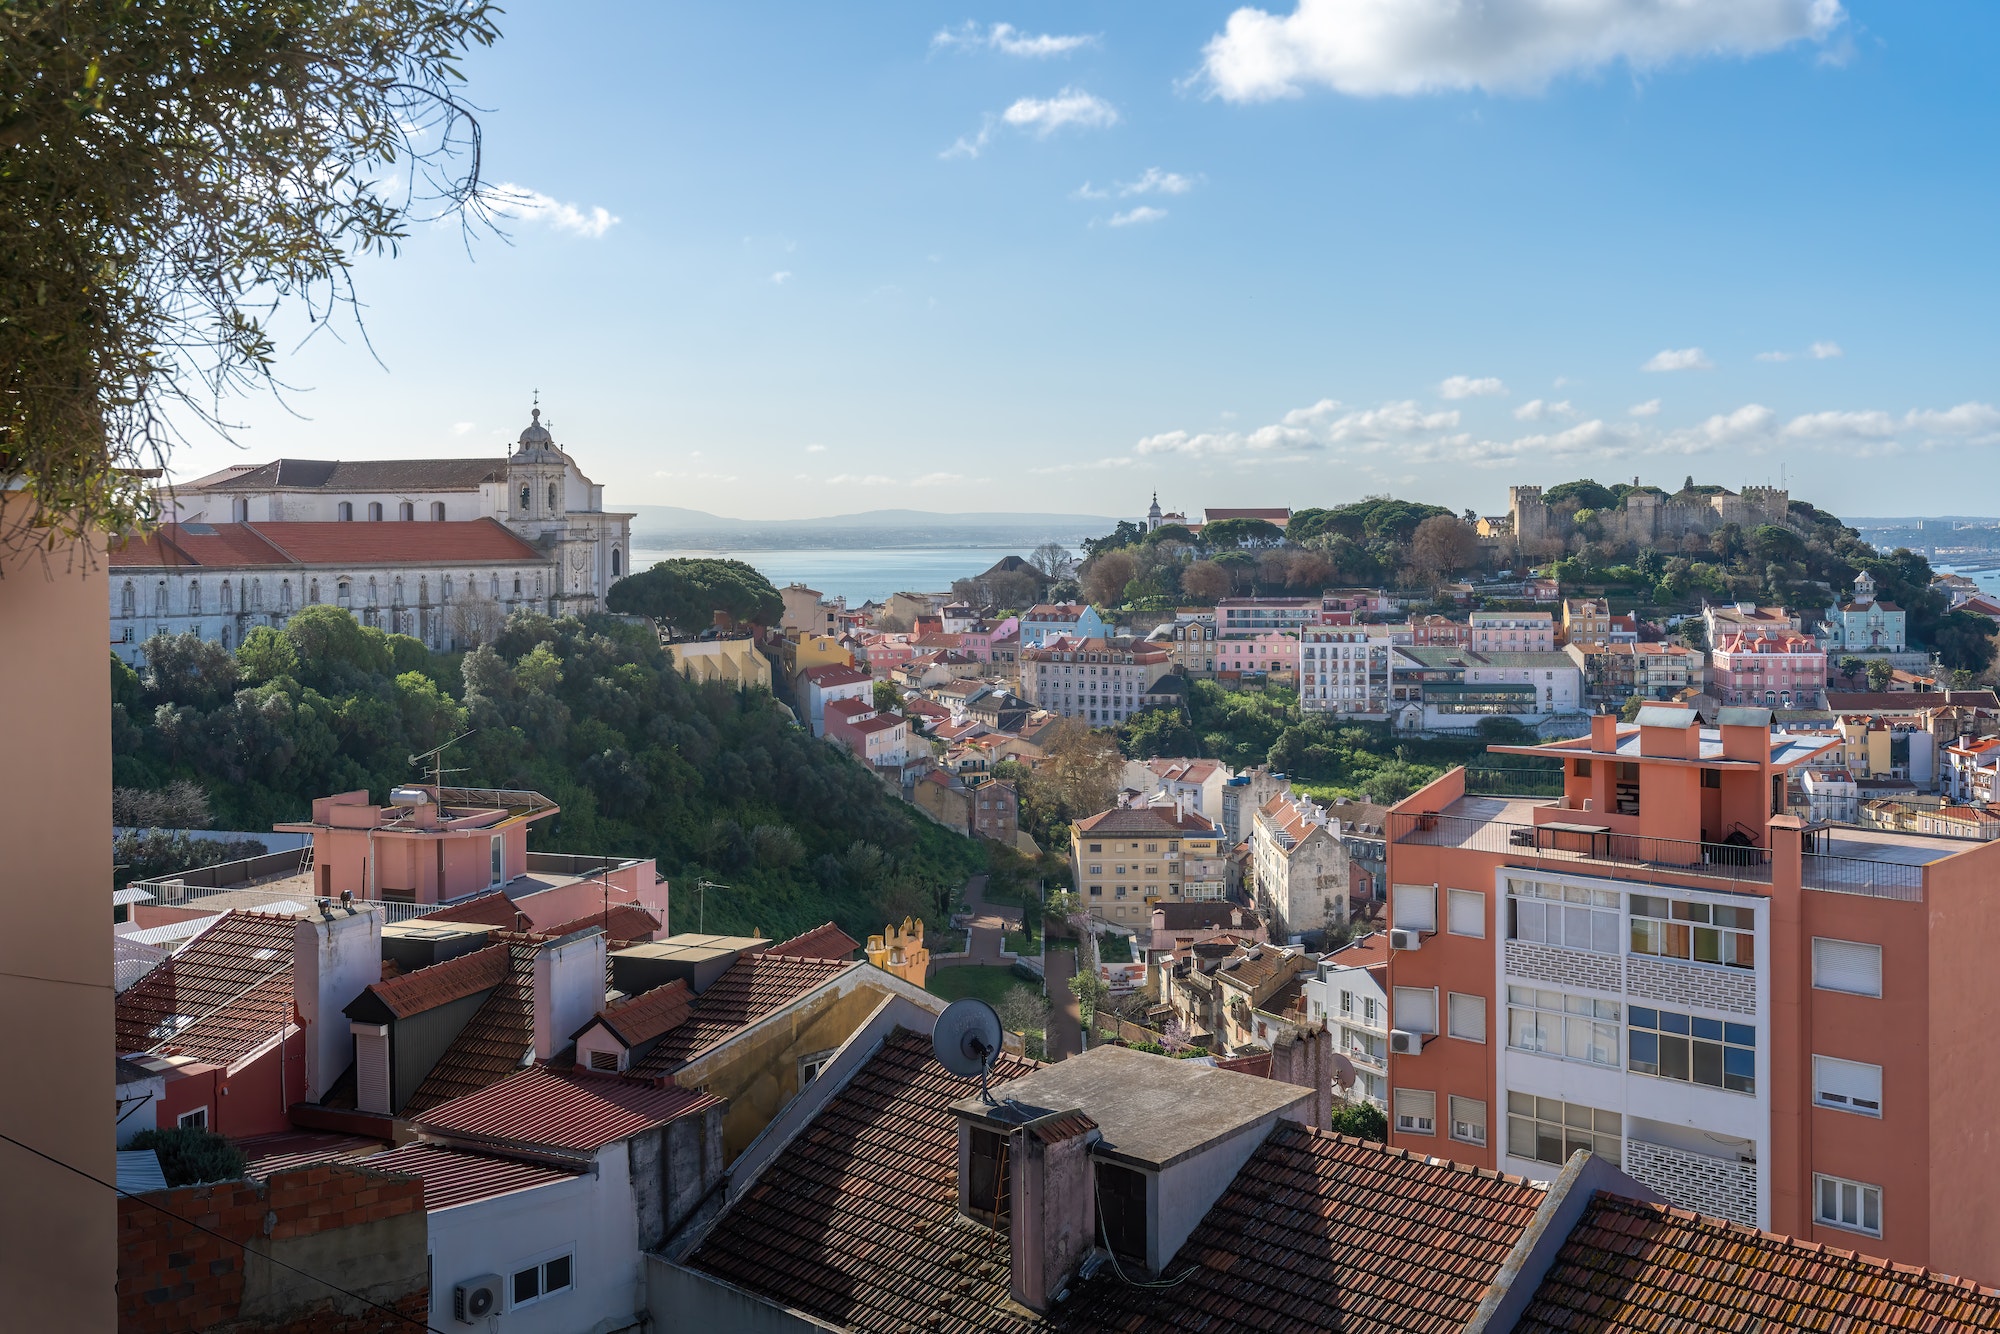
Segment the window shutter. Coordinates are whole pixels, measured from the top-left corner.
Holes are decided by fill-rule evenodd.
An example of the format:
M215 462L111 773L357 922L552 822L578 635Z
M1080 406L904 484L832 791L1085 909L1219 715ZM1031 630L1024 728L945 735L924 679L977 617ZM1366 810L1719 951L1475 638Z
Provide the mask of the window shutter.
M1394 1012L1392 1020L1394 1027L1401 1030L1425 1034L1437 1033L1437 994L1435 989L1398 987L1394 990Z
M1432 884L1417 885L1395 885L1392 889L1392 903L1393 923L1395 927L1434 933L1436 929L1436 890Z
M364 1112L387 1114L392 1111L390 1090L389 1045L386 1026L380 1026L381 1031L356 1031L357 1109Z
M1452 934L1473 937L1484 937L1486 933L1485 922L1485 896L1477 891L1452 889L1447 892L1447 929Z
M1815 1055L1813 1059L1815 1101L1823 1105L1880 1116L1881 1112L1882 1086L1882 1070L1880 1066Z
M1813 987L1872 997L1882 996L1882 966L1880 946L1825 938L1813 938Z
M1395 1094L1395 1106L1398 1129L1427 1134L1435 1133L1436 1094L1431 1091L1407 1089L1396 1089Z
M1451 992L1448 998L1449 1033L1452 1037L1484 1042L1487 1035L1487 1009L1485 997Z

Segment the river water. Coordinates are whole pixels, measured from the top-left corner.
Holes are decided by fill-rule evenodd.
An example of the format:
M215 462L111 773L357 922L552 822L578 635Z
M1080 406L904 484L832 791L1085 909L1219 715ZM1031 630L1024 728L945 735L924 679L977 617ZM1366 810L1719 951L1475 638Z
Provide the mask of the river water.
M845 596L850 605L882 600L899 591L939 592L948 590L955 580L980 574L1008 555L1029 556L1028 547L948 547L808 548L765 550L732 550L633 547L632 569L643 570L663 559L687 557L739 559L759 570L776 588L801 581L829 598Z

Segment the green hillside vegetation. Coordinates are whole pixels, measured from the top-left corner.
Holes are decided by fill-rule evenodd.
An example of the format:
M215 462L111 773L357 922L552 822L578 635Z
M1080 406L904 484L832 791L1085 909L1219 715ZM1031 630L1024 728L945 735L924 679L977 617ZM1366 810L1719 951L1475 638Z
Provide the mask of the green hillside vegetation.
M154 792L188 779L207 789L214 827L255 831L305 815L312 797L361 788L384 800L389 786L420 779L406 758L473 729L449 754L453 783L540 791L561 805L560 814L531 828L533 850L654 857L674 885L673 929L694 929L694 881L703 876L732 887L707 892L706 929L782 937L832 918L858 939L907 914L941 922L952 889L985 863L983 847L922 819L845 754L790 723L766 693L689 683L671 668L650 628L605 616L581 620L517 614L492 643L463 654L432 654L416 639L361 626L337 607L303 609L280 630L259 626L234 654L189 634L150 640L142 672L112 661L114 777L119 787Z

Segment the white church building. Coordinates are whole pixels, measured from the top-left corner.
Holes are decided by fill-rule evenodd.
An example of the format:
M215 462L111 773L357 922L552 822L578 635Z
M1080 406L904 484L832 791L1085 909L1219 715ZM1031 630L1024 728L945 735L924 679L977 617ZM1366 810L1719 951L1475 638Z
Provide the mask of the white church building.
M517 608L569 616L601 609L610 585L628 572L630 514L604 511L602 491L555 442L538 408L506 458L353 461L281 460L226 469L162 496L166 521L147 536L113 542L109 551L111 647L121 657L136 664L149 636L191 631L232 650L255 625L279 625L300 607L321 603L341 606L367 625L416 637L435 650L466 648L487 638Z

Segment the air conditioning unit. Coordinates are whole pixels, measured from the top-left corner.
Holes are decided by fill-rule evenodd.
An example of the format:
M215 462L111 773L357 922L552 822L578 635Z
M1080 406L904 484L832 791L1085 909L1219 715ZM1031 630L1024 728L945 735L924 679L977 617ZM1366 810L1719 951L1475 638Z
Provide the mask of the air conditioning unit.
M453 1295L453 1314L458 1321L468 1325L482 1322L498 1310L502 1288L501 1276L489 1274L466 1280L455 1285Z
M1421 947L1421 933L1415 929L1392 928L1389 934L1390 938L1389 942L1391 950L1400 951L1418 951Z
M1402 1030L1393 1030L1389 1033L1391 1054L1411 1056L1421 1055L1423 1034Z

